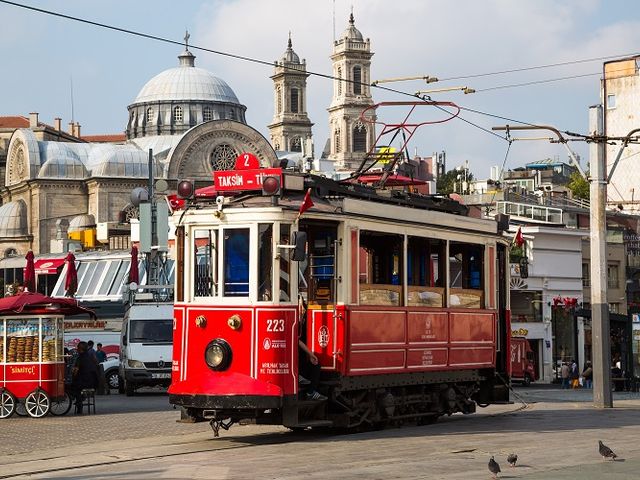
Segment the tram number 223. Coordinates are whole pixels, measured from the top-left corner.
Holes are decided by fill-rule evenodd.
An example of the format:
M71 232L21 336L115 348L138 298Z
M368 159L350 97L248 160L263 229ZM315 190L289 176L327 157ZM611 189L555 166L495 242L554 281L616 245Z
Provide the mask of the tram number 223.
M285 320L283 319L267 319L267 332L284 332L285 330Z

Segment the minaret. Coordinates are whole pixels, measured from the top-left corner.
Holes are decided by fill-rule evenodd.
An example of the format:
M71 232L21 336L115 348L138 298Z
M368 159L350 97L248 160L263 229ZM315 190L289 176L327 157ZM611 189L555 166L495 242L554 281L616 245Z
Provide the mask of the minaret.
M268 126L272 145L275 150L301 152L305 158L313 158L312 124L307 114L306 80L309 75L306 71L306 59L301 61L292 48L291 36L289 33L288 46L281 59L274 62L275 67L274 74L270 77L274 83L274 117L272 123Z
M369 39L364 40L360 31L356 28L353 13L351 13L348 26L339 39L335 41L332 55L334 83L332 103L328 109L329 117L330 152L328 158L334 161L336 170L352 170L358 167L366 154L375 143L375 129L372 123L361 122L360 116L364 109L374 104L370 89L371 78L370 71L372 53ZM370 112L367 117L375 121L375 112Z

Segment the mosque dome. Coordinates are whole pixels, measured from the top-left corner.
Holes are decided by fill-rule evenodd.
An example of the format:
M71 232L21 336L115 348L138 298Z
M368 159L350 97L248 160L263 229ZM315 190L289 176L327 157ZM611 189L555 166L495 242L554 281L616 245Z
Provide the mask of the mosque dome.
M206 70L195 66L195 57L188 49L188 43L183 53L178 56L179 66L164 71L155 76L144 85L133 102L128 108L129 116L126 132L129 140L148 137L181 135L198 124L214 120L226 119L246 123L245 116L246 106L240 103L235 93L227 83ZM186 34L185 41L190 37Z
M134 101L132 105L148 102L182 101L187 100L192 101L196 100L208 102L220 102L240 104L239 100L229 85L223 80L215 76L210 72L204 69L195 67L194 62L195 57L189 51L185 51L180 57L181 65L164 71L154 77L145 84Z
M361 32L355 27L355 21L352 12L349 21L349 26L344 32L342 36L351 40L363 41L363 36Z

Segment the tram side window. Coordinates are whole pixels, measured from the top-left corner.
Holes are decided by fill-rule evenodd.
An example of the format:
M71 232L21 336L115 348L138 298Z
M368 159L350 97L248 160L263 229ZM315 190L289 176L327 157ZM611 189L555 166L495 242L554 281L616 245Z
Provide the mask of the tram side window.
M224 253L223 265L224 271L224 284L223 295L234 297L245 297L249 295L249 257L250 235L248 227L241 229L226 229L224 232L224 245L223 249Z
M258 301L268 301L272 300L272 271L273 269L272 254L273 224L258 224Z
M193 236L195 256L194 275L193 281L194 287L194 297L217 296L217 276L217 230L205 230L195 230Z
M445 291L443 283L444 275L446 241L410 236L408 237L407 256L408 306L417 306L443 307Z
M402 302L402 253L403 237L399 235L367 231L360 231L360 270L359 274L360 290L359 300L361 305L381 305L400 306Z
M460 308L484 308L483 281L483 269L484 247L479 245L455 242L450 242L449 251L450 304L451 307Z

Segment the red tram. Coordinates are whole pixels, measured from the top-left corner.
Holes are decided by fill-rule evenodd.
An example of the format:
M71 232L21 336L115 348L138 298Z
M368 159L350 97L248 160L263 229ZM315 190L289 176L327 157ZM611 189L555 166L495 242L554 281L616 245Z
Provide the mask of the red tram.
M195 421L209 420L215 432L243 419L295 428L376 426L410 420L428 424L444 414L475 412L475 407L508 400L509 334L508 244L497 221L467 217L467 208L449 199L393 190L381 191L356 183L338 182L322 177L271 169L215 172L216 196L196 195L174 217L176 228L176 290L172 379L169 399ZM306 337L321 366L320 391L327 399L309 400L303 394L304 386L299 385L298 333L300 326L299 295L307 300Z

